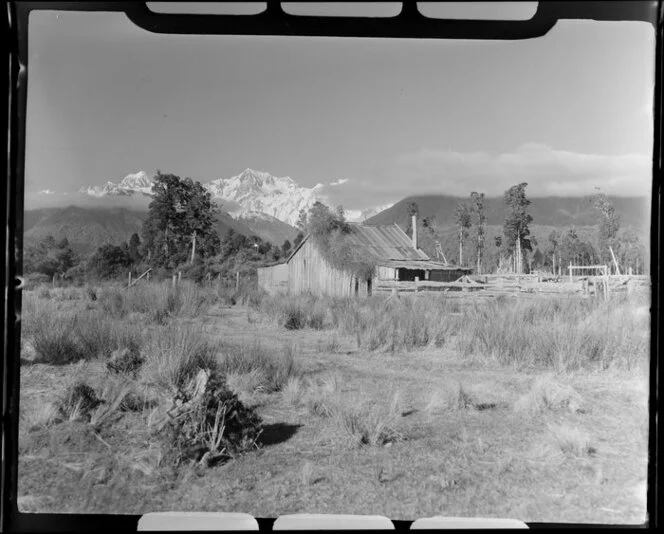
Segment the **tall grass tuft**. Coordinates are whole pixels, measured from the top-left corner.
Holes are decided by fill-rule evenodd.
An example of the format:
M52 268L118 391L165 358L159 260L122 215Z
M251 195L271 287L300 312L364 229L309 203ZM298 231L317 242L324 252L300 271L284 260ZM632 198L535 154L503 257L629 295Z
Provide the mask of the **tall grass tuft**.
M296 349L291 345L286 345L279 348L270 348L257 341L247 343L231 343L225 342L218 345L217 349L220 355L218 365L223 374L235 373L244 374L260 371L264 382L261 384L265 392L280 391L290 378L300 376L301 372L295 357Z
M210 343L202 328L191 324L181 324L177 323L167 328L155 332L149 337L142 354L145 360L141 373L144 379L148 382L171 391L176 390L193 377L199 369L216 369L218 365L217 347Z
M339 396L334 404L332 414L332 420L338 429L349 439L351 444L357 445L380 446L403 438L397 427L401 414L398 410L399 402L392 402L387 405L373 404L368 407L364 405L355 397Z

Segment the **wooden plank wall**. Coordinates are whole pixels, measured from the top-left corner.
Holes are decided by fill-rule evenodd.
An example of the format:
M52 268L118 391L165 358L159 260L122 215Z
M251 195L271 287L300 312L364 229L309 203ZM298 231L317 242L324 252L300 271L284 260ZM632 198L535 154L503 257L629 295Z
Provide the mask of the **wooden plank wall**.
M286 263L269 267L257 268L258 281L258 285L271 294L286 293L288 292L288 266Z
M297 294L308 292L317 295L340 296L354 296L354 277L349 273L345 272L330 265L319 252L315 244L309 239L291 259L288 263L289 294ZM367 296L367 283L361 281L358 285L358 296Z

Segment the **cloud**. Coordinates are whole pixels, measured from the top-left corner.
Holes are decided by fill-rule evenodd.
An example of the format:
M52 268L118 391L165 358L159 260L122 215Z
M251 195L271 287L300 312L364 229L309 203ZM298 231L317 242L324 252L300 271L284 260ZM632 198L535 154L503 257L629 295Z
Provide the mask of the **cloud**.
M641 154L608 155L586 154L552 149L546 145L530 143L520 146L515 151L494 155L483 152L469 153L449 152L424 149L415 153L404 154L397 158L397 166L402 169L406 176L413 176L413 185L426 189L434 189L438 192L465 196L474 190L484 191L489 196L498 195L515 183L528 182L530 196L580 196L592 193L597 186L611 195L645 195L650 193L651 177L651 159Z
M337 186L342 185L348 182L350 180L346 179L338 179L337 181L333 182L330 183L329 186Z
M341 204L348 209L362 209L397 201L411 195L442 194L467 198L472 191L484 192L488 196L501 196L510 186L523 182L528 182L527 194L532 197L545 196L582 196L594 193L597 186L608 194L622 196L647 196L651 194L652 170L651 157L640 154L606 155L581 153L554 149L546 144L526 143L509 152L494 154L482 151L470 152L457 152L434 148L423 148L417 151L399 154L370 173L356 177L342 188L329 188L325 191L333 205Z

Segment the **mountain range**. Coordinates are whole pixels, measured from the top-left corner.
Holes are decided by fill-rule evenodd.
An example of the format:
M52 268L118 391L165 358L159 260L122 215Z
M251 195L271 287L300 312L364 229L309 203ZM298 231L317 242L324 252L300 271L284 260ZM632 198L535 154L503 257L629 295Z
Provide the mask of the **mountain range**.
M322 198L320 184L311 188L303 187L289 177L276 177L266 172L247 169L238 175L225 179L220 178L203 184L219 207L217 230L222 237L229 228L247 236L257 236L278 246L287 239L293 241L298 231L294 226L301 210L306 209ZM109 182L101 186L87 186L79 189L79 198L94 201L94 207L71 206L64 208L45 208L25 211L24 236L27 242L50 234L58 237L67 236L72 246L82 252L91 250L107 242L116 243L128 240L132 233L140 233L147 209L108 207L122 198L141 197L145 206L152 194L153 178L141 171L125 176L119 183ZM362 221L366 224L398 224L405 229L410 225L410 204L417 203L420 218L433 218L437 227L445 233L455 227L454 215L458 202L469 200L445 195L422 195L405 198L398 202L364 210L347 211L347 220ZM533 224L546 228L589 227L597 225L597 213L584 199L577 197L544 197L531 199L530 211L534 218ZM650 199L643 197L613 197L613 202L622 219L622 227L630 226L647 235L649 225ZM487 226L494 226L497 233L505 217L505 207L502 197L486 198L484 202ZM41 194L52 196L54 192L49 190Z

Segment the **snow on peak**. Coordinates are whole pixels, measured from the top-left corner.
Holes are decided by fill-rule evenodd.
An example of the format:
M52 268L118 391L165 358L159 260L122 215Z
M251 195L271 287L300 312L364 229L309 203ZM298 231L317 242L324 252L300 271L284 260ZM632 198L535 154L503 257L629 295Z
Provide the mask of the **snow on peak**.
M260 212L292 225L296 224L301 209L308 210L319 197L318 192L320 187L309 188L300 186L289 177L276 177L266 172L247 168L240 174L227 179L221 178L202 185L211 192L213 199L231 200L238 204L243 212Z
M301 210L307 210L317 201L324 201L323 191L326 186L320 182L310 188L301 186L288 176L277 177L267 172L247 168L239 174L228 178L219 178L203 184L204 188L210 192L213 200L236 206L231 212L236 216L248 216L257 217L258 212L295 226ZM109 182L102 186L92 186L82 187L78 192L84 195L100 198L107 196L130 196L137 193L151 196L154 179L142 170L125 176L119 183ZM362 210L349 210L346 217L350 221L362 221L391 206L391 204L384 206ZM347 180L339 179L334 185L342 185Z

